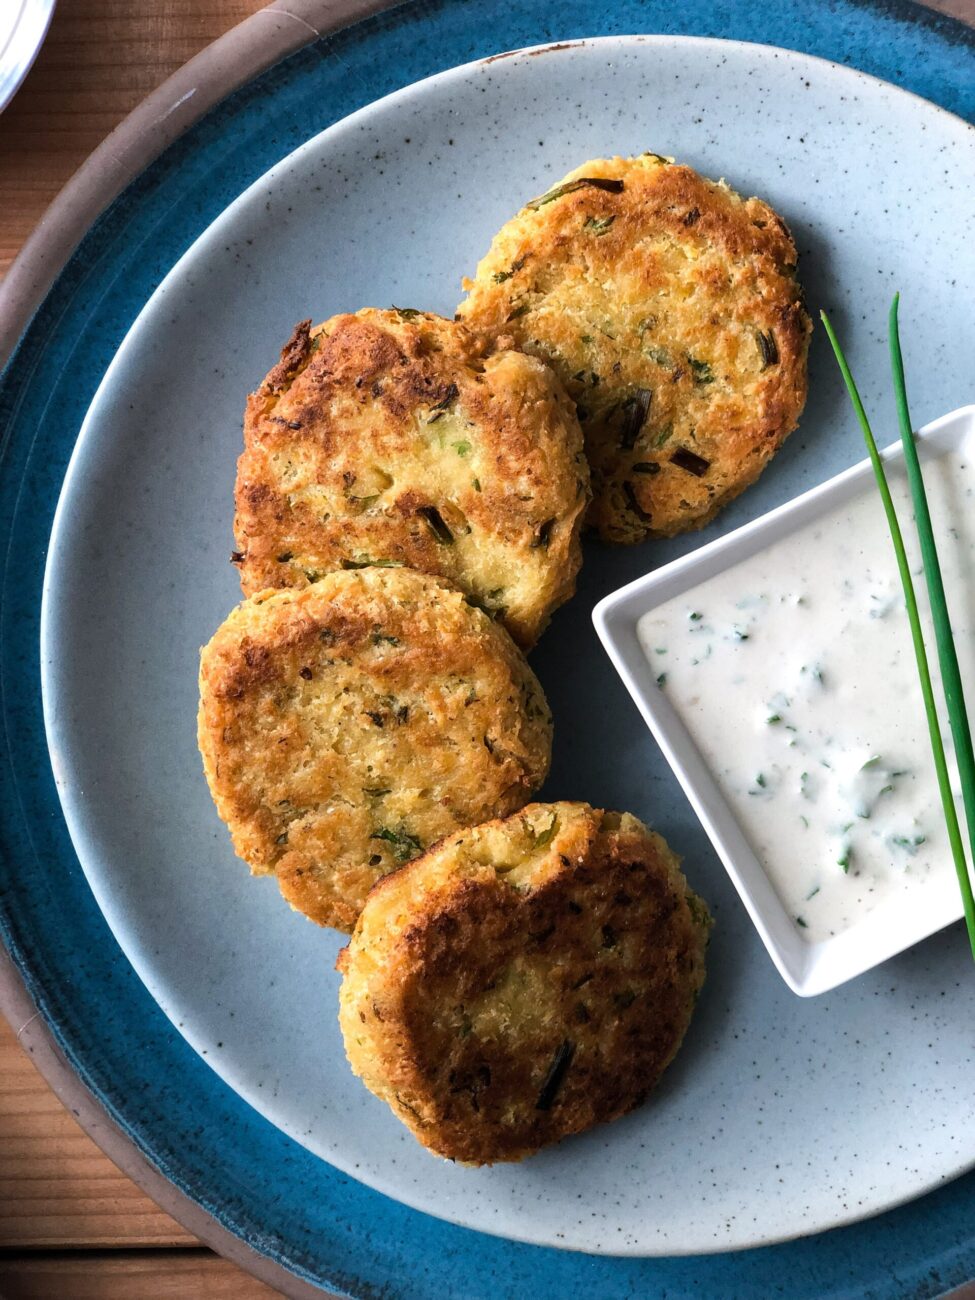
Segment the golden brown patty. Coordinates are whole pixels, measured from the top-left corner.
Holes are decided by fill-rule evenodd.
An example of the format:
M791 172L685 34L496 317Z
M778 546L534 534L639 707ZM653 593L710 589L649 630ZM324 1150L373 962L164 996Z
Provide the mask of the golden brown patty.
M520 1159L545 1145L623 1114L643 1101L675 1054L685 1034L704 976L704 954L710 922L706 907L690 890L666 842L628 814L606 813L580 803L531 804L519 814L453 835L416 861L382 881L369 896L349 945L341 954L340 1024L352 1069L434 1153L473 1164Z
M572 594L581 558L578 533L588 501L588 471L574 409L553 373L536 359L506 350L484 358L482 345L462 326L433 315L402 309L370 310L335 317L311 331L307 320L297 327L278 364L248 401L236 492L237 559L245 595L267 587L299 586L325 572L383 559L448 578L501 618L520 645L531 646L553 611Z
M588 520L606 540L628 543L701 526L755 478L797 423L806 398L806 360L810 326L795 277L796 250L787 228L771 208L656 155L588 161L546 194L528 204L498 232L459 309L458 318L503 346L516 346L550 363L577 404L592 470L594 499Z
M276 873L284 898L315 921L350 929L374 881L453 830L521 807L548 772L552 720L541 687L506 632L441 579L401 569L371 568L331 574L305 589L262 593L238 605L201 653L199 741L211 793L239 854L256 873Z

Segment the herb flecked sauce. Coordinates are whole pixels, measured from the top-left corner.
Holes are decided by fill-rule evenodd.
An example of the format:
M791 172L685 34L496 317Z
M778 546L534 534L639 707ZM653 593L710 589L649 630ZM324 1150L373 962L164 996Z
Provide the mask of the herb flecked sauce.
M810 942L843 932L879 903L952 871L904 600L879 495L872 489L763 551L649 612L639 621L639 639L659 684L681 717L792 919ZM925 462L924 470L963 681L975 706L975 464L956 450ZM946 715L907 485L899 469L888 474L911 561L941 717ZM944 736L957 797L958 785L947 727Z

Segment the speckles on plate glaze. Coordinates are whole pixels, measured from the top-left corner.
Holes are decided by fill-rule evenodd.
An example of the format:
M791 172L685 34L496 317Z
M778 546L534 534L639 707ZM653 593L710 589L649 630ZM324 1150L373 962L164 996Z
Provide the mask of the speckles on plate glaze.
M155 995L199 1047L225 1046L210 1062L280 1129L264 1124L170 1034L73 876L66 843L18 890L33 909L20 926L59 977L58 1013L75 1059L159 1161L252 1242L295 1267L364 1295L385 1284L407 1300L438 1295L555 1296L583 1285L609 1300L632 1295L772 1294L786 1272L794 1300L866 1278L883 1295L889 1271L920 1277L903 1240L911 1235L956 1258L965 1215L913 1210L921 1235L869 1225L832 1242L717 1261L577 1259L473 1236L385 1201L288 1142L282 1129L390 1194L501 1233L531 1233L593 1250L719 1249L850 1217L852 1199L872 1208L960 1164L958 1139L939 1136L947 1110L920 1067L937 1052L943 1097L965 1096L971 1063L958 1048L957 1017L969 1015L949 977L964 955L955 934L815 1007L796 1004L769 967L701 835L593 644L587 614L594 597L638 572L645 555L616 560L591 547L580 595L561 614L535 657L563 724L552 787L643 811L683 849L692 878L718 907L709 989L672 1077L638 1115L515 1170L473 1174L432 1163L350 1078L326 1012L335 990L321 936L265 899L225 852L210 852L210 819L188 727L196 649L235 598L229 565L230 484L243 394L303 312L411 299L450 311L460 279L502 219L546 177L606 148L637 149L664 133L685 158L782 203L809 253L806 278L817 297L854 313L888 292L870 287L894 228L891 216L838 267L830 240L846 198L829 187L830 162L859 139L869 177L883 160L878 141L895 139L907 162L877 180L920 217L912 125L923 108L886 97L847 130L827 65L810 66L807 112L822 126L814 139L782 156L769 102L793 108L801 80L791 56L689 43L672 67L668 42L648 40L626 53L573 51L495 65L492 84L467 97L459 74L382 109L383 176L348 123L252 197L191 254L196 288L169 280L170 312L148 309L93 410L81 492L64 511L71 548L59 552L57 627L78 664L58 663L63 759L93 795L78 842L107 913ZM132 241L119 213L83 263L103 294L67 317L38 377L48 379L71 343L73 399L34 393L38 456L58 437L62 460L90 389L145 291L241 178L325 121L443 59L451 21L478 24L465 51L482 55L511 40L549 39L550 8L443 5L401 8L368 30L401 32L379 59L338 42L307 54L295 75L302 91L244 122L239 96L184 155L174 154L128 202L142 238ZM738 507L740 521L842 462L841 391L830 385L762 489ZM763 16L769 39L815 41L822 52L861 51L866 8L791 9L788 0ZM965 377L937 362L942 283L912 264L914 296L928 312L919 415L951 405ZM868 59L961 104L965 94L949 60L922 79L923 56L882 55L875 41ZM72 579L122 552L125 581L99 587L101 624L71 599ZM606 23L675 22L676 9L618 5ZM712 11L731 35L752 31L752 9ZM568 31L584 32L592 12L571 2L559 12ZM889 1126L904 1115L905 1150L890 1171ZM214 381L195 366L221 340L223 376ZM53 504L29 476L24 491L46 524ZM196 403L179 402L171 381L173 355ZM566 116L584 83L593 105L581 122ZM10 559L14 576L27 564L22 519ZM35 537L26 591L34 592L44 537ZM71 904L69 925L49 897L54 882ZM931 241L929 265L946 273L944 241ZM859 1041L856 1058L831 1051L844 1033ZM206 409L211 437L203 441L192 410ZM18 635L37 633L29 602ZM96 1029L80 1002L106 1009ZM580 79L561 61L591 59ZM144 812L136 833L118 808ZM747 128L727 137L736 112L747 114ZM109 679L119 710L100 708ZM4 617L25 613L25 599L13 599ZM109 619L126 635L106 646Z

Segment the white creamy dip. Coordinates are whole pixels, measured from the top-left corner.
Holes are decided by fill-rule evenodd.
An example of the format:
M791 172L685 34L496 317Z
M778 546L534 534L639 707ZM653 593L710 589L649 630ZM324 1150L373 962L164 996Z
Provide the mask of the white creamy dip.
M922 889L934 875L953 874L903 595L880 498L872 482L862 495L758 554L645 614L637 626L641 644L662 689L684 722L785 906L805 938L814 941L837 934L895 893ZM958 451L925 462L924 473L968 704L975 707L975 466ZM911 560L941 716L946 719L936 653L906 484L899 469L890 482Z

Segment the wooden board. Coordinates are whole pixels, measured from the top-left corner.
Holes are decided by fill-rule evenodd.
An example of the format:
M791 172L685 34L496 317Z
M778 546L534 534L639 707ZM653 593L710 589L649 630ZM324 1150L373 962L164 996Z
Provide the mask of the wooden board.
M261 0L81 0L58 0L49 35L21 90L0 117L0 276L5 272L19 248L57 193L93 150L132 109L176 69L238 22L263 6Z
M17 1255L0 1258L0 1295L5 1300L272 1300L280 1294L255 1279L245 1276L233 1265L205 1250L194 1249L175 1252L148 1251L96 1253L68 1253L58 1256Z
M260 1300L280 1294L209 1252L152 1201L106 1157L50 1091L5 1021L0 1017L0 1252L0 1296L5 1300L187 1300Z
M50 1091L4 1021L0 1017L0 1249L55 1247L123 1247L197 1245L196 1240L141 1192L99 1149Z

